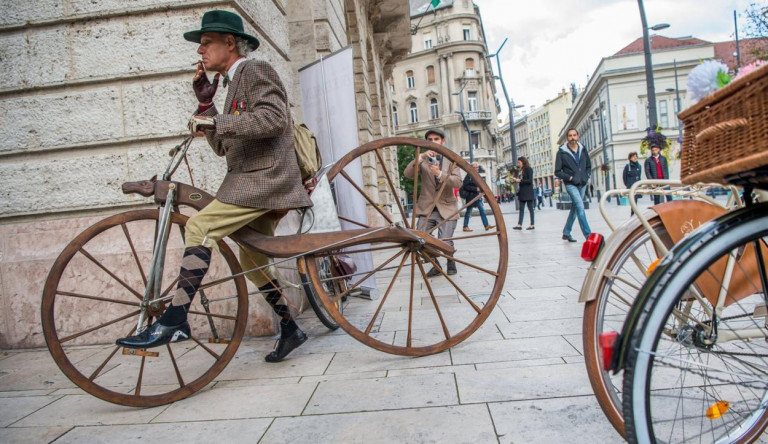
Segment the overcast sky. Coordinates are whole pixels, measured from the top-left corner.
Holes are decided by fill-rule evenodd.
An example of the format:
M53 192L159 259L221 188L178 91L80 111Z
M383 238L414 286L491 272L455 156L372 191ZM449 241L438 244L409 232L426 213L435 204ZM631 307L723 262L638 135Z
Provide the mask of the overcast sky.
M479 7L485 29L489 52L495 52L505 38L509 38L501 52L502 71L511 99L527 108L542 105L548 100L554 98L561 89L570 87L571 82L584 86L602 58L614 54L643 35L637 0L473 0ZM730 40L734 38L733 10L737 11L739 23L739 38L743 38L743 14L749 3L768 4L768 0L644 0L647 24L669 23L670 27L657 33L667 37L691 36L713 42ZM497 84L498 94L502 104L502 114L507 115L501 85ZM491 59L496 75L496 61Z

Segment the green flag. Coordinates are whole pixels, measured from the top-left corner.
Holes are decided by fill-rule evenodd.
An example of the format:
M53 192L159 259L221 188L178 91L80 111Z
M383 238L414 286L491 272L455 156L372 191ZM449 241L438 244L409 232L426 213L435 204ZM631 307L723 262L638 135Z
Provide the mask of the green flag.
M430 2L433 8L435 8L440 4L441 0L431 0L431 2Z

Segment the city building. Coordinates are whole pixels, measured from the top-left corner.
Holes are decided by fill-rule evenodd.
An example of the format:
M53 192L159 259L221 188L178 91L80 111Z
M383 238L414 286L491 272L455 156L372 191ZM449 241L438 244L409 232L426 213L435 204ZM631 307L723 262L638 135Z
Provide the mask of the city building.
M435 9L429 0L410 0L412 51L406 58L395 65L390 82L392 101L392 117L397 136L423 137L426 129L438 127L445 130L449 147L469 161L470 157L485 169L485 178L492 190L497 191L495 180L498 163L497 158L500 136L497 126L498 105L496 101L493 74L487 55L488 51L479 8L470 0L442 0Z
M245 31L260 38L260 48L249 56L270 61L286 86L295 118L302 121L301 87L297 69L348 46L353 52L355 102L360 143L392 135L390 91L386 84L395 63L411 50L409 4L404 0L336 0L259 2L240 0L189 2L180 0L116 1L83 2L68 0L56 2L6 2L0 22L0 41L4 62L0 68L0 171L5 182L0 195L0 309L5 315L0 327L0 347L30 347L43 345L39 314L43 283L56 256L75 235L110 213L151 206L151 201L136 195L124 195L119 187L123 181L148 179L165 167L169 150L187 135L187 121L198 104L190 87L197 46L182 39L183 32L199 28L202 15L208 9L228 9L243 16ZM226 172L226 164L214 154L203 140L194 140L188 159L195 174L195 185L214 193ZM252 302L248 335L273 334L273 313L264 301ZM379 170L369 164L364 169L365 186L377 188ZM397 173L396 154L384 153L388 169ZM396 201L384 191L377 194L384 203ZM189 180L186 172L177 175L179 180ZM80 313L76 316L93 316L99 313ZM290 297L301 298L297 289Z
M603 193L607 189L623 188L622 172L630 152L637 151L642 163L649 153L641 153L640 143L649 125L647 91L642 37L613 55L602 59L582 92L577 98L565 124L560 130L558 143L565 143L566 128L576 127L581 135L581 141L588 150L593 165L592 184L596 193ZM686 88L688 73L704 60L717 59L725 62L732 70L736 68L736 60L733 56L734 42L713 43L692 37L671 38L653 34L650 39L657 106L657 120L663 134L673 140L669 155L670 176L673 180L680 177L680 149L682 138L682 128L676 114L691 105ZM741 42L742 47L768 47L768 39L748 39ZM741 63L746 64L755 60L751 52L741 52Z

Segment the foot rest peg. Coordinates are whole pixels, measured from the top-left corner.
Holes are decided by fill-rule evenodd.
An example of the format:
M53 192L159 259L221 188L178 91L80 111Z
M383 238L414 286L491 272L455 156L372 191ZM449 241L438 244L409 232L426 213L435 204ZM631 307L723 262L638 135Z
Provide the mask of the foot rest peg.
M159 357L159 352L149 351L145 349L137 349L123 348L122 353L124 355L131 355L147 357Z

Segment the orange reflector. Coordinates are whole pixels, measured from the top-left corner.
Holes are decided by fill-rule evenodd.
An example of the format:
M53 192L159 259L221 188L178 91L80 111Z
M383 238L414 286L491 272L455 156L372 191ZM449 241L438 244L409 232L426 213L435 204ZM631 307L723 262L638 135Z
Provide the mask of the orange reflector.
M706 417L710 419L716 419L720 418L723 414L727 412L729 408L729 402L725 401L718 401L708 408L706 412Z
M611 363L612 365L614 347L619 333L615 331L608 332L599 334L599 345L601 357L601 362L603 370L611 370Z
M649 275L653 272L660 262L662 258L658 258L652 262L648 267L647 270L647 274Z

